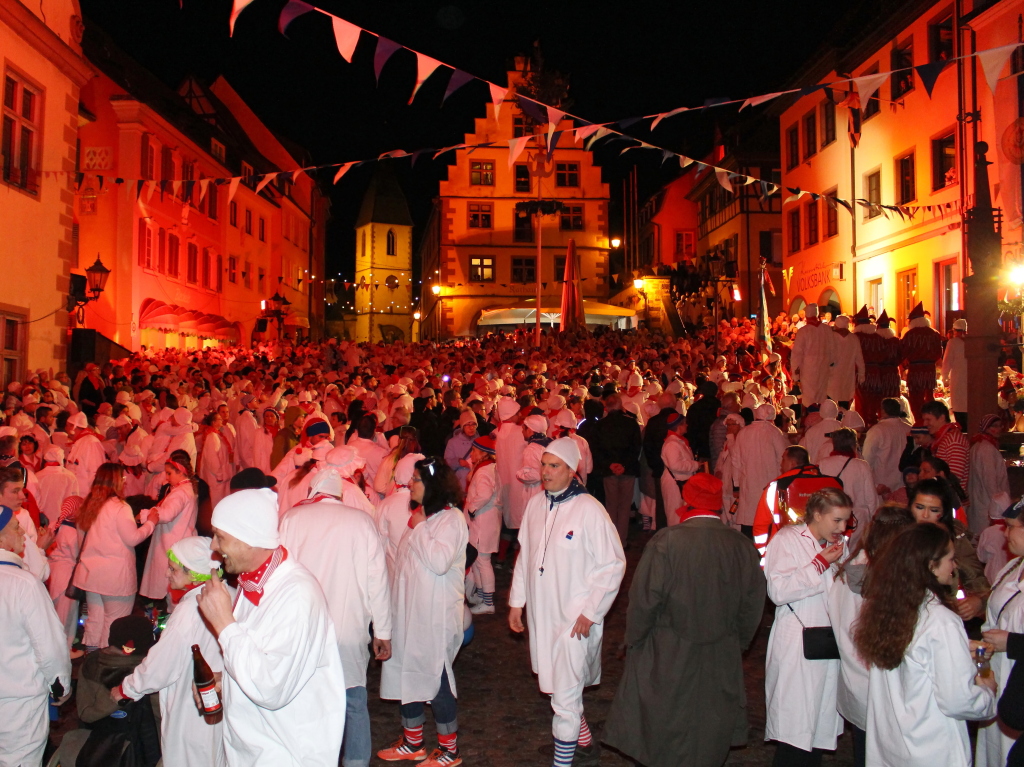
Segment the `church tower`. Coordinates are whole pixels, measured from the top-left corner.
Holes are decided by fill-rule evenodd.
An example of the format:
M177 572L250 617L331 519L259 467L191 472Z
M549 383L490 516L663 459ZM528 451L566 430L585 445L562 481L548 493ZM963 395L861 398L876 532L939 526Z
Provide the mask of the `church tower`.
M392 168L387 161L378 162L363 200L355 226L356 244L356 327L355 340L390 343L396 340L411 341L413 305L412 298L412 235L413 223L406 200Z

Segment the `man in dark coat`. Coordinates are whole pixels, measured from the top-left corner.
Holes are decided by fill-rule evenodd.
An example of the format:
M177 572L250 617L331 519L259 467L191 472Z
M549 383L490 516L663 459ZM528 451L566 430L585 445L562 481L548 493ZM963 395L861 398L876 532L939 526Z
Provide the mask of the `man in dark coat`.
M603 478L606 509L617 529L623 546L625 547L636 479L640 476L640 459L642 448L641 430L634 414L624 410L619 395L613 394L605 398L606 416L597 422L595 427L596 437L596 450L593 454L594 462L594 473Z
M731 747L747 743L748 725L741 654L753 639L762 617L767 585L754 549L742 534L723 525L720 518L722 482L712 475L698 472L682 488L686 511L681 514L682 523L660 530L646 546L630 587L626 634L627 654L625 667L601 740L647 767L721 767Z
M710 455L710 427L717 417L721 403L717 395L718 389L716 384L707 380L700 385L698 391L701 396L687 411L687 437L694 455L700 460L707 460Z

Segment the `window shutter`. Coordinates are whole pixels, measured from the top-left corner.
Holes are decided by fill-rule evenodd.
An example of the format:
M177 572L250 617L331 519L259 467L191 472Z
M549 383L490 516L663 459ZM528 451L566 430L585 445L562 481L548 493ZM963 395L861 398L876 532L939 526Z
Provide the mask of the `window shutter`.
M139 219L138 238L138 262L140 266L144 267L148 266L146 258L146 243L148 231L148 227L145 219Z
M140 178L148 180L152 178L149 168L148 160L150 151L150 143L149 134L144 133L141 138Z

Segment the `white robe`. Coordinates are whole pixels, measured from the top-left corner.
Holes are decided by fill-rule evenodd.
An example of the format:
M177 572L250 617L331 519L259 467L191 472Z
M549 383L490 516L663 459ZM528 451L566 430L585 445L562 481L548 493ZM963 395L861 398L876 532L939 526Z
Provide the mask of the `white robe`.
M969 478L968 487L970 503L967 509L971 531L977 535L990 525L990 520L1001 518L1002 512L1012 504L1005 460L999 450L985 439L980 439L971 446L969 454Z
M683 504L680 488L677 482L685 481L698 471L700 464L695 460L688 442L671 431L662 445L661 458L666 469L660 478L661 489L663 498L667 524L671 526L679 523L678 511Z
M516 476L522 465L522 457L526 446L521 427L513 423L503 422L495 432L497 473L501 495L501 505L505 525L511 529L519 528L524 513L526 500L523 486Z
M853 513L856 519L856 528L848 542L852 548L867 530L879 505L879 499L876 489L876 481L870 466L865 460L858 458L850 460L847 456L833 455L820 461L818 465L822 474L839 478L843 485L844 492L853 500Z
M390 594L385 554L373 522L363 511L345 506L338 500L324 499L317 502L294 507L286 512L280 522L281 541L288 551L315 576L322 587L335 628L346 687L366 687L367 666L370 659L370 623L375 638L391 640Z
M479 553L494 553L498 551L501 527L502 513L496 477L496 465L491 463L485 466L472 470L464 504L469 528L469 543L473 545Z
M230 481L234 473L227 441L221 433L210 432L205 437L199 463L198 475L209 485L211 506L215 507L230 491Z
M99 438L92 432L75 440L68 453L66 465L76 476L80 492L84 496L90 491L97 469L104 463L108 461Z
M0 581L0 654L3 658L4 670L0 678L0 767L17 767L41 764L49 733L48 699L51 684L58 679L66 692L71 691L71 664L64 632L43 583L26 569L20 557L6 550L0 552Z
M516 561L509 600L509 607L525 607L533 673L537 674L541 692L549 694L583 685L597 684L601 677L601 649L605 617L616 597L625 571L625 558L618 534L604 507L589 494L579 494L551 509L547 494L543 492L529 500L519 533L520 554ZM587 638L570 638L570 632L581 615L594 622Z
M830 455L833 448L831 439L825 435L842 428L841 422L835 419L823 419L807 428L801 443L807 450L811 463L816 464Z
M837 689L836 708L843 718L863 731L866 727L868 684L868 671L861 660L853 642L853 629L863 601L861 594L853 591L843 579L836 579L828 593L826 606L831 624L834 630L840 654L840 672ZM858 559L866 563L866 555L863 551Z
M822 323L817 325L808 324L798 330L794 338L790 367L800 384L801 401L804 406L820 403L825 400L831 365L834 359L834 342L836 335L830 326Z
M941 371L942 377L950 392L950 409L955 412L966 412L968 408L968 388L969 371L965 351L965 343L964 338L955 336L947 341L941 364Z
M380 698L408 702L431 701L440 689L442 672L446 671L452 695L458 697L452 664L463 640L465 560L468 529L461 509L450 507L438 512L409 532L403 539L399 550L392 594L392 657L383 664L380 686Z
M46 515L52 529L56 525L60 512L60 507L65 499L74 495L81 495L78 480L75 474L62 466L55 466L44 467L36 475L39 485L39 494L35 497L40 511Z
M876 482L887 487L891 493L904 486L902 474L899 467L899 461L906 446L906 440L910 432L910 425L898 417L884 417L867 431L863 446L863 457L871 466Z
M272 470L270 461L273 450L274 437L268 432L264 428L260 428L255 432L253 444L253 466L260 469L265 474L270 475Z
M764 488L780 474L781 459L784 451L791 444L773 422L756 421L740 429L730 450L732 457L732 483L739 488L736 521L738 525L753 525L756 509Z
M167 572L168 564L167 551L176 543L184 538L196 535L196 523L198 511L198 501L191 481L185 480L169 490L160 503L155 507L159 514L159 521L154 529L152 539L147 554L142 580L139 591L142 596L152 599L164 599L168 592L168 581Z
M410 504L410 491L406 486L396 490L382 501L377 509L377 517L376 521L379 536L384 547L388 570L393 584L396 571L396 563L401 541L408 531L408 522L411 515Z
M256 433L260 430L252 411L247 410L239 414L235 422L235 427L237 434L235 458L238 470L256 467L255 448Z
M529 499L543 491L541 484L541 460L546 447L539 443L527 443L521 458L521 466L516 473L516 478L522 485L522 494L525 504L529 504Z
M192 693L193 673L191 645L199 645L203 657L214 672L221 672L224 666L219 645L199 614L197 598L199 592L197 588L185 593L171 614L157 644L151 649L145 658L122 683L122 690L127 697L137 701L147 694L158 693L161 713L161 744L164 764L168 767L179 765L207 765L221 767L227 763L223 743L223 721L210 725L197 712Z
M961 618L929 595L922 605L913 638L900 665L891 671L872 666L869 672L866 763L870 765L897 765L901 767L968 767L972 761L966 720L984 720L996 714L996 698L989 689L973 684L976 671Z
M768 542L764 568L768 586L768 595L777 606L767 649L765 676L766 711L765 739L784 742L806 751L816 748L833 750L844 726L836 708L839 667L839 660L808 660L803 657L802 627L830 626L825 600L834 580L834 565L820 573L813 561L822 549L803 524L785 526Z
M22 556L24 566L42 582L46 582L50 576L49 563L45 553L38 545L38 532L28 511L23 508L15 510L15 516L18 520L24 533L24 550Z
M218 639L224 659L223 695L224 703L224 740L228 767L337 767L345 722L345 682L334 627L323 592L313 575L290 555L267 580L260 604L255 606L240 590L234 605L235 622L224 628Z
M834 337L832 341L833 347L834 363L830 369L827 390L827 397L837 402L853 402L857 384L863 382L865 377L865 365L860 341L854 333L849 333L845 336L833 331Z

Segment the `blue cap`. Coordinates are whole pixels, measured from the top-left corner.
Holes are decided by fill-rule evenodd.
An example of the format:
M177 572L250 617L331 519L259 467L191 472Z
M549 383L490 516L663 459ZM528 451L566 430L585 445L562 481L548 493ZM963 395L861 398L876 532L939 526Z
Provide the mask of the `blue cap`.
M0 506L0 531L2 531L10 522L14 516L14 510L5 506Z
M307 426L306 432L309 437L317 435L330 435L330 425L325 421L319 420Z
M1024 512L1024 496L1005 510L1002 515L1003 518L1016 519Z

